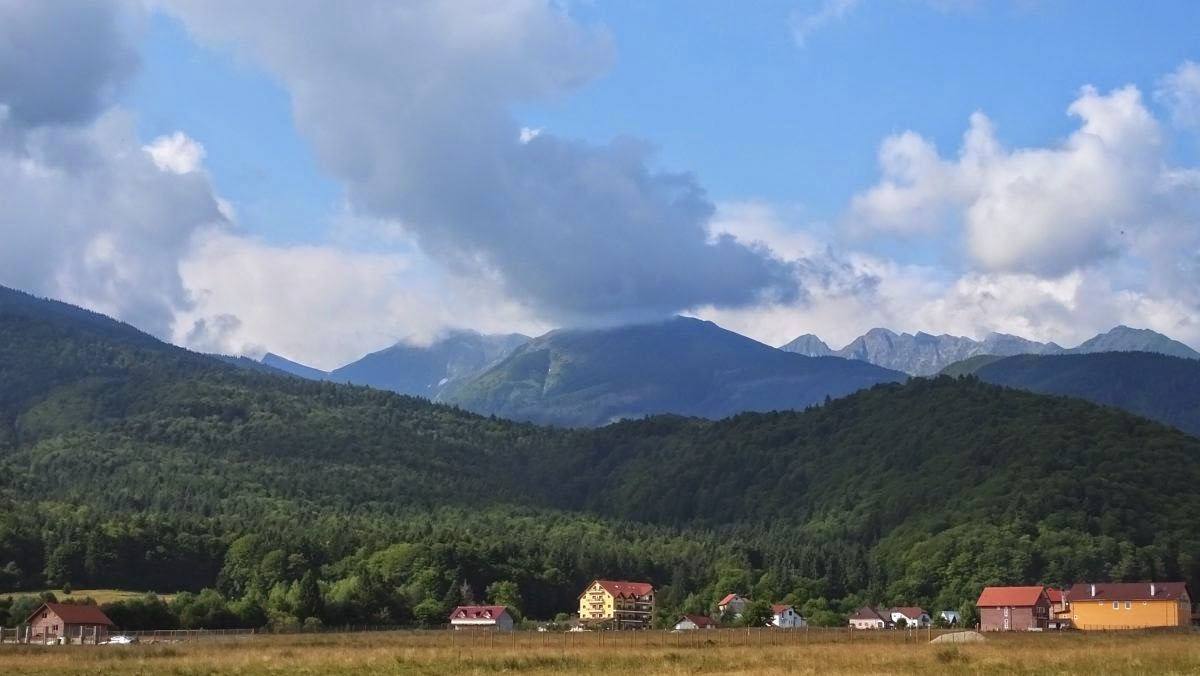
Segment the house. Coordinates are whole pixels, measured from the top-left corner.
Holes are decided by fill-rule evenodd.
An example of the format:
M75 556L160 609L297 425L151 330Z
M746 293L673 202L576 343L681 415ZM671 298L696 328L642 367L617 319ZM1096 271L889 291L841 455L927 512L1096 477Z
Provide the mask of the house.
M713 619L706 616L696 615L683 615L679 621L674 626L674 630L679 631L687 631L701 629L713 629L717 628L717 624Z
M114 624L96 605L63 604L47 602L38 607L25 621L29 628L29 637L32 642L47 642L62 639L66 642L102 642Z
M450 615L450 623L455 630L470 629L486 629L500 631L512 631L514 627L514 619L505 606L484 606L470 605L456 607Z
M654 588L650 583L624 581L594 580L579 597L579 616L581 621L587 624L602 624L611 623L615 629L631 629L648 628L652 623L655 605Z
M736 593L730 593L723 598L718 604L718 610L720 615L724 616L728 613L732 613L733 617L739 617L744 613L751 603L750 599L748 599Z
M806 626L806 622L802 615L791 605L783 604L775 604L771 606L772 612L772 616L771 625L779 628L801 628Z
M924 609L917 607L900 607L892 609L890 615L892 623L896 625L900 625L900 620L903 619L906 627L928 627L931 623L931 619L928 613Z
M985 587L976 603L980 617L980 629L984 631L1038 631L1047 629L1050 617L1050 602L1044 588L1040 586L1016 586L1012 587Z
M865 606L861 608L849 618L849 627L856 629L884 629L891 626L890 616L868 606Z
M1190 594L1184 582L1142 582L1138 583L1076 583L1067 593L1071 619L1075 627L1082 630L1123 629L1186 626L1190 624L1192 611Z
M944 623L949 626L958 626L961 622L961 618L958 611L950 610L944 610L939 612L939 616Z
M1048 624L1048 629L1059 629L1068 628L1072 625L1070 617L1069 604L1066 593L1061 590L1050 588L1046 588L1046 593L1050 603L1050 616Z

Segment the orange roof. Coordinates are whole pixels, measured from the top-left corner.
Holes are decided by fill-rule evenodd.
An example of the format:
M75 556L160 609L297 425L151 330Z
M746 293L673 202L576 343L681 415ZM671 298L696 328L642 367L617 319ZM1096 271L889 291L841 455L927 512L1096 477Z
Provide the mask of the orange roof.
M739 596L737 593L730 593L721 600L718 604L718 606L724 606L729 604L733 600Z
M1044 594L1044 588L1040 586L1017 586L1015 587L986 587L981 594L975 606L982 607L996 607L1005 606L1009 607L1030 606L1036 606Z
M615 597L620 596L645 596L653 593L654 589L650 583L642 582L595 580L589 588L594 584L598 584ZM587 593L586 590L580 597Z
M771 607L773 614L777 615L785 612L789 609L794 607L789 604L773 604Z
M1047 588L1046 591L1047 596L1051 602L1051 603L1058 604L1062 602L1063 595L1063 591L1051 588Z

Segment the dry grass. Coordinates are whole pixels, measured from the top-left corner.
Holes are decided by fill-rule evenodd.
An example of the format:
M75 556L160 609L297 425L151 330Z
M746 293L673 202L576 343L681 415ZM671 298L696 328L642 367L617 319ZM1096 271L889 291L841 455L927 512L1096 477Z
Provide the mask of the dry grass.
M415 675L521 673L546 674L729 674L961 674L968 673L1043 674L1200 674L1200 634L1098 634L990 635L984 644L931 645L896 632L858 633L851 639L845 632L811 633L719 631L680 635L659 633L558 635L526 633L515 635L456 635L451 632L293 635L130 646L0 646L0 672L7 674L244 674L410 674Z
M52 592L59 601L74 599L79 600L89 597L95 600L97 604L102 604L145 596L146 592L111 589L83 589L73 590L71 594L65 594L62 589L47 590L0 592L0 598L12 596L37 595L46 591ZM158 594L159 597L168 602L173 598L174 594Z

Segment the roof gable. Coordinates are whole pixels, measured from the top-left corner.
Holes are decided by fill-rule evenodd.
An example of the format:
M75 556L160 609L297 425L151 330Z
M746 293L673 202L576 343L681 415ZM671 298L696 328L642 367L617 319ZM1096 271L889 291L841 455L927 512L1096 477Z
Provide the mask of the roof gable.
M985 587L976 603L977 607L996 607L1003 606L1007 607L1036 606L1044 599L1048 602L1044 588L1040 586L1015 586L1011 587Z
M897 613L910 620L917 620L924 616L928 615L924 609L917 607L897 607L892 610L893 613Z
M506 614L507 610L506 606L459 606L454 609L450 615L452 621L457 619L464 620L498 620L502 615Z

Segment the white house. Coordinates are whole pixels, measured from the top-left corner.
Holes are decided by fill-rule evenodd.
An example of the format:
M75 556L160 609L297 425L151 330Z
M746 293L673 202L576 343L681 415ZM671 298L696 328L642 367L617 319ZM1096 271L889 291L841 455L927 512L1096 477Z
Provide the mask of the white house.
M958 611L950 610L944 610L939 613L941 618L947 625L958 626L960 623L960 615Z
M898 625L903 618L906 627L927 627L932 623L929 615L925 610L918 607L900 607L892 609L891 614L891 619L892 623Z
M459 606L454 609L450 615L450 623L456 630L467 629L484 629L500 631L512 631L514 627L514 620L505 607L501 606Z
M679 631L688 631L700 629L715 629L717 626L715 621L708 617L696 615L684 615L674 626L674 630Z
M740 617L750 605L750 599L743 597L736 593L730 593L723 598L718 604L718 611L723 616L730 612L735 617Z
M885 629L891 625L890 619L881 612L868 606L864 606L849 618L849 626L855 629Z
M806 622L800 613L796 611L792 605L778 604L772 606L772 611L773 617L771 621L772 625L779 628L798 628L806 626Z

